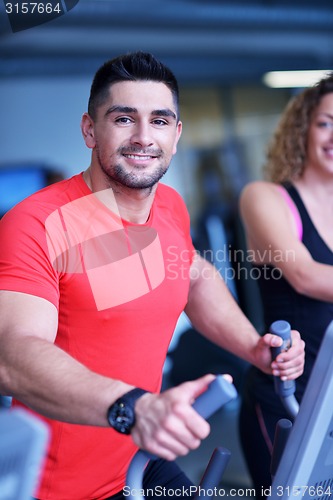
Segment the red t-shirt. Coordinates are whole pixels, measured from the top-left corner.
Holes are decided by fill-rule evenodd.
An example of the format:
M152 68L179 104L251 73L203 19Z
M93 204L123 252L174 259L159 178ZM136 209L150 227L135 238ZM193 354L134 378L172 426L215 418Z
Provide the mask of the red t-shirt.
M159 183L148 221L142 225L132 224L120 219L111 191L92 194L80 174L35 193L7 213L0 224L0 289L21 292L42 297L55 305L59 312L59 324L55 343L90 369L99 373L154 392L160 389L163 366L169 343L179 316L187 302L189 283L189 270L194 251L190 235L189 217L182 198L171 188ZM131 437L118 434L113 429L76 425L45 419L50 426L52 437L38 498L57 500L81 500L106 498L122 489L128 464L136 449Z

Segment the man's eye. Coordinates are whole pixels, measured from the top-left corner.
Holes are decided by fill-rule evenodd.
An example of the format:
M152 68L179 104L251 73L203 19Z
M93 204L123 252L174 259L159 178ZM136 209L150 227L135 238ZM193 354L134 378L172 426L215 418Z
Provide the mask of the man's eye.
M158 126L163 125L161 126L166 125L167 125L167 122L164 120L160 119L156 119L152 122L156 125L160 125Z
M117 124L118 123L121 123L126 124L131 122L131 119L128 117L120 117L115 120Z

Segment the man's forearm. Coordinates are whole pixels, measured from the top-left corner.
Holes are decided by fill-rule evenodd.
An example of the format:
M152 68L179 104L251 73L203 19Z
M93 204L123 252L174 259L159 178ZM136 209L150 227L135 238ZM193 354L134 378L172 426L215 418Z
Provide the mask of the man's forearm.
M188 303L185 310L195 328L212 341L222 347L251 363L255 363L254 350L259 338L259 335L241 310L229 291L226 285L217 270L209 263L199 257L195 264L195 280L192 279Z
M108 426L106 415L108 407L121 395L133 387L97 374L91 371L53 344L45 340L30 336L20 336L15 339L13 335L10 340L1 342L0 385L0 392L15 397L34 410L43 415L55 419L78 424L102 426Z

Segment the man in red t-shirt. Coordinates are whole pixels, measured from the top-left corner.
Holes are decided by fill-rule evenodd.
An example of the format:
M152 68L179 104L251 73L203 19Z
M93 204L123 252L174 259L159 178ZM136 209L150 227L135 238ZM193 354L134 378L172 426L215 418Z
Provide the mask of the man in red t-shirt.
M37 497L43 500L75 500L121 498L128 465L138 446L162 458L149 466L147 486L186 487L191 483L171 461L198 446L209 433L209 424L195 412L191 405L214 377L209 375L160 393L163 364L171 337L180 314L185 310L193 324L206 337L268 373L292 380L302 373L304 360L304 346L297 331L293 333L293 347L286 353L280 355L279 362L271 363L270 347L280 343L280 339L270 334L260 337L235 303L216 269L195 253L191 240L188 213L180 196L172 189L159 182L168 168L181 134L182 124L179 118L177 81L171 71L149 54L139 52L120 57L106 63L96 73L91 89L88 110L82 117L81 129L86 144L92 151L90 166L81 174L48 187L26 199L6 214L0 225L0 314L0 393L14 396L14 405L26 406L47 421L51 430L51 440ZM129 410L129 417L124 419L120 409L125 407Z

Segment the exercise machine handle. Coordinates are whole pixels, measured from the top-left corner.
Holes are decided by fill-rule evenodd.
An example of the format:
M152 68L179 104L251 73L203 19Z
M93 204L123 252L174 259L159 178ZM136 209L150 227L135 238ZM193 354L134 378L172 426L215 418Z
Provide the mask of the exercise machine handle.
M230 401L237 397L237 392L233 384L227 381L222 375L218 375L210 384L205 392L204 392L197 398L193 404L193 408L206 420L216 412L220 408Z
M294 396L296 388L295 381L293 380L282 381L279 377L274 377L274 385L276 394L281 398L282 402L290 415L294 417L298 414L299 406ZM281 352L286 351L292 346L291 331L291 326L287 321L279 320L270 325L269 332L282 338L283 342L281 346L271 348L272 360L275 360L276 358Z
M280 419L276 426L274 438L272 455L271 459L270 472L273 480L274 480L276 473L288 439L292 428L292 422L287 419Z
M215 379L210 383L206 391L201 394L194 402L193 407L203 418L207 419L224 405L237 397L237 393L236 388L221 375L217 375ZM126 484L130 493L129 498L132 498L131 492L135 490L135 499L140 498L140 491L142 491L142 482L145 467L148 461L157 459L158 457L140 449L134 456L131 462L127 473ZM221 452L221 458L216 458L219 461L221 469L225 466L226 460L226 454ZM210 467L207 467L205 474L205 481L210 482ZM215 478L217 468L211 467L212 474Z

